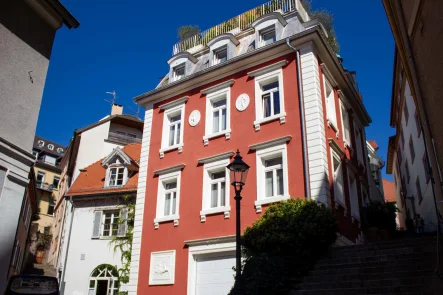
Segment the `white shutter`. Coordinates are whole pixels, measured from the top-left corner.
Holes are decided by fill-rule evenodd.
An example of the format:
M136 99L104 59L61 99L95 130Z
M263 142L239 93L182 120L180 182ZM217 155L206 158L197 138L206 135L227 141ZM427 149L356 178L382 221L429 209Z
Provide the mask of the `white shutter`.
M348 145L351 145L350 130L349 122L349 118L347 110L345 109L343 105L341 107L342 112L342 116L344 132L344 138Z
M98 238L100 237L101 223L102 215L102 211L95 211L94 213L92 238Z
M126 235L127 227L128 209L126 208L122 208L120 211L119 223L118 227L118 231L117 236L122 237Z
M334 189L334 193L335 199L338 203L344 207L346 207L345 204L344 199L343 180L343 168L342 170L343 165L341 162L335 173L334 178L335 176Z
M358 201L358 196L356 179L348 170L348 174L349 190L350 194L351 212L351 216L352 216L359 220L360 219L360 215ZM351 182L351 178L353 179L353 183Z

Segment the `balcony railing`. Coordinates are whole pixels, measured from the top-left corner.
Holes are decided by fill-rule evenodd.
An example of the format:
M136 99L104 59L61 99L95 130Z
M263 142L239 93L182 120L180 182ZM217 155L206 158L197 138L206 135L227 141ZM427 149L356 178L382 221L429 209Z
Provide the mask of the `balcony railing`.
M142 139L140 138L133 137L126 135L121 134L113 132L109 132L108 139L108 140L125 144L134 143L141 143Z
M209 29L176 43L173 47L173 55L189 49L199 45L205 46L210 40L219 35L226 33L231 33L235 35L250 27L253 22L260 17L266 14L277 11L281 11L282 13L286 13L294 11L298 11L301 17L304 21L308 21L309 17L300 0L272 0L270 1L222 23Z
M54 186L55 185L46 183L40 182L36 182L36 187L43 190L50 192L51 192L54 190Z

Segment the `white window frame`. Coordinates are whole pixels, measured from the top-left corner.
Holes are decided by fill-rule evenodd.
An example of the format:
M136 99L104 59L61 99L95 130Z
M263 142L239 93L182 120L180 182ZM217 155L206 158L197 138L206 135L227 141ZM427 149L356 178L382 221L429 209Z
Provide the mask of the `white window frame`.
M159 175L158 180L157 202L156 213L156 217L154 220L154 226L156 230L159 226L159 223L170 221L174 221L174 226L178 226L179 218L179 211L181 183L181 171L172 172L165 174ZM165 196L165 188L164 183L174 182L172 181L176 181L177 185L176 196L176 211L174 215L164 216Z
M283 73L282 68L259 75L255 76L255 102L256 118L254 122L254 127L256 131L260 130L260 125L267 122L275 120L280 120L280 124L284 124L286 115L285 111L284 96L283 77ZM262 96L264 92L262 90L262 86L276 81L277 79L279 87L280 107L280 113L267 117L263 117L263 107Z
M224 61L223 62L226 62L228 59L228 46L226 45L222 46L221 46L213 50L213 65L216 65L222 63L222 61L219 58L219 54L223 52L225 52L226 56L226 60Z
M261 47L275 43L277 40L277 33L275 24L270 26L269 26L259 31L260 46L258 47ZM274 40L273 42L269 44L265 44L265 42L263 39L263 35L264 35L271 32L274 32Z
M118 229L119 231L118 225L119 219L121 215L120 210L116 208L112 209L107 209L102 211L102 216L100 230L100 238L110 238L116 236L118 236ZM104 230L106 217L105 214L110 212L112 211L111 221L110 226L109 234L108 235L104 235ZM113 228L112 230L112 226L116 223L117 225L117 234L115 235L112 234ZM118 217L117 221L115 221L116 217L114 213L117 212L118 212Z
M345 104L340 100L340 112L341 120L342 124L343 140L346 146L351 147L352 147L351 143L350 126L349 114Z
M351 217L356 220L360 221L359 203L358 200L359 197L357 187L357 178L353 172L348 169L347 173L348 181L348 186L349 196L351 207ZM351 181L351 177L354 181L354 183L352 186Z
M205 135L203 138L204 145L208 145L210 139L222 136L225 136L226 139L230 139L231 130L230 125L230 117L231 110L230 112L231 106L230 102L231 100L231 95L230 86L216 91L211 92L206 95L206 114L205 131ZM226 99L226 129L218 132L213 133L213 114L214 112L213 103L223 99L224 96Z
M113 188L117 187L123 187L126 183L128 179L128 172L127 167L124 166L119 163L115 163L117 164L111 164L107 169L106 177L105 182L105 187ZM116 174L116 183L111 185L110 180L111 182L111 170L114 170L112 169L117 169ZM122 184L117 184L118 174L118 173L120 169L123 169L123 175Z
M200 212L201 222L206 222L206 215L209 215L223 212L225 218L229 218L231 209L230 204L230 176L229 171L226 167L229 163L229 158L204 164L203 181L202 205L202 209ZM215 172L220 172L225 170L225 206L219 206L211 209L211 185L212 183L211 174Z
M173 81L177 81L184 78L186 75L186 62L176 65L178 66L173 67L172 72ZM177 75L178 70L180 70L183 69L183 75Z
M40 182L41 184L45 183L45 179L46 173L42 172L43 171L38 171L37 174L36 180L38 183L38 179L37 178L39 174L43 176L41 182Z
M283 144L277 145L260 149L257 149L256 153L257 177L257 199L254 204L255 204L256 212L262 212L262 205L276 202L286 200L290 198L288 184L288 174L287 151L287 144L285 143ZM283 179L283 195L273 196L275 197L266 197L265 195L266 191L265 186L265 160L275 158L280 156L282 157Z
M365 164L364 159L364 153L363 146L362 142L363 136L362 132L360 131L361 129L359 125L355 120L354 123L354 135L356 143L355 142L356 145L357 159L360 164L363 165Z
M344 208L344 209L346 213L347 209L345 199L344 183L343 178L343 169L344 163L338 153L331 147L330 149L331 155L331 165L333 181L334 196L334 200L336 204L336 209L338 204L339 205ZM340 163L338 170L339 168L341 174L337 176L334 170L334 158L338 160ZM337 193L338 188L337 187L337 183L340 183L342 189L342 193L340 197Z
M332 85L328 80L326 76L323 73L323 91L325 99L326 109L328 124L330 126L338 133L337 114L335 104L335 91ZM327 88L328 86L331 90L331 95L327 97Z
M53 186L54 187L52 188L57 190L59 188L60 184L60 177L56 176L54 176L53 179L53 184L52 182ZM56 187L54 184L54 181L57 179L58 179L58 183Z
M182 152L183 144L183 137L185 124L184 123L185 108L185 104L183 103L164 110L163 128L162 133L162 143L161 148L159 152L160 154L160 158L163 158L165 152L170 151L177 149L180 154ZM180 131L180 142L169 147L170 118L179 115L180 113L181 118L180 122L181 126Z

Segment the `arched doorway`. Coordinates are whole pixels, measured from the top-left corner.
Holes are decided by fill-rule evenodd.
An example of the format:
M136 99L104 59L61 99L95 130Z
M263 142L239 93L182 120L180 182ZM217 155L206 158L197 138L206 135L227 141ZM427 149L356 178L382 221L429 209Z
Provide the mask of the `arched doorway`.
M119 279L118 272L116 267L108 264L101 264L94 269L90 275L89 290L88 295L117 295L119 287Z

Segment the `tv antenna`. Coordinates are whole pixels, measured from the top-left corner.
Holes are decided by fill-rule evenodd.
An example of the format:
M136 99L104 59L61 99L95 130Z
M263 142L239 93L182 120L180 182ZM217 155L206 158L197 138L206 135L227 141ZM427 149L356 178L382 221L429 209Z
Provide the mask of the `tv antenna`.
M131 107L127 107L130 109L134 112L136 113L136 117L139 118L140 109L140 105L138 105L138 104L134 102L135 105L137 105L137 111L135 111L135 109Z
M112 105L115 103L116 99L116 94L115 90L111 92L106 92L106 94L109 94L113 96L111 100L103 99L108 102Z

